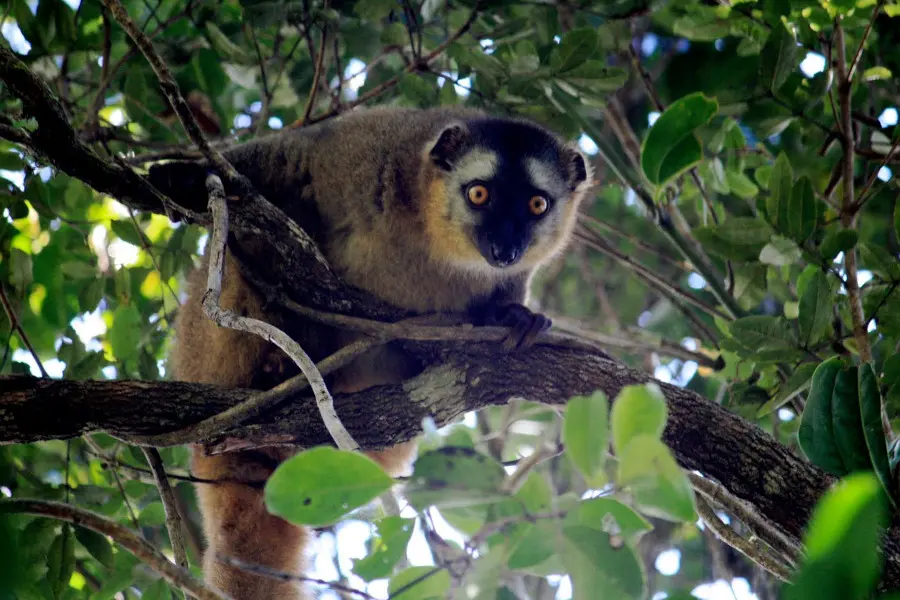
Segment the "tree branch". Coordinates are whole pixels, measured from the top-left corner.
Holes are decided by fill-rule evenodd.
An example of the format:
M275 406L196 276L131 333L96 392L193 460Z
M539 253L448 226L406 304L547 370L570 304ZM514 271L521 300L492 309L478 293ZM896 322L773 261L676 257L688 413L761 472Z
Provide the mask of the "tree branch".
M59 502L27 499L0 500L0 514L21 513L30 514L53 518L81 526L110 537L120 546L124 548L161 575L167 582L191 594L199 600L227 600L228 597L214 591L195 578L186 570L172 563L149 543L131 530L106 518L89 511Z

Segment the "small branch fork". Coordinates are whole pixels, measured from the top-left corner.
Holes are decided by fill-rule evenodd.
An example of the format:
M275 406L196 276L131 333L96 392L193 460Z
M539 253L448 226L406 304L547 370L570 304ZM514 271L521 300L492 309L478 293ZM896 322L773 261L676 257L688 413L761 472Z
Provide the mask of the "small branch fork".
M355 450L360 447L342 424L334 407L334 402L321 373L310 357L297 343L278 328L259 320L240 316L220 306L220 301L225 263L225 250L228 228L228 213L223 184L217 175L209 175L206 182L213 222L210 237L210 257L207 290L203 298L202 305L205 315L220 326L255 334L275 344L297 364L312 390L325 425L339 448L346 450Z

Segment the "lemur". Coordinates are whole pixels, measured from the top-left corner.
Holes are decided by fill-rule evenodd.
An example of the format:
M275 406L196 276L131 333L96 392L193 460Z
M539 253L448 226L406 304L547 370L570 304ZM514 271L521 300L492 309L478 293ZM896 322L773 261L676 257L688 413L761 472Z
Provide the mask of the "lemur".
M288 129L229 149L223 154L266 197L282 209L312 236L333 268L347 282L411 313L468 312L475 323L509 325L514 346L528 346L551 322L525 308L530 281L538 267L562 251L571 236L580 203L592 185L591 168L583 153L545 128L526 120L494 117L478 110L458 108L415 109L382 107L355 111L312 126ZM208 546L203 560L206 581L237 600L299 600L307 597L300 585L253 574L215 559L219 553L281 571L302 574L311 533L267 512L261 486L279 463L296 452L279 447L209 456L197 445L192 450L192 473L203 479L258 482L256 486L240 483L198 484L197 490ZM298 371L280 350L259 337L214 325L201 311L207 267L206 257L189 279L187 300L178 317L170 368L174 379L225 386L268 389ZM355 334L329 328L266 304L260 294L241 276L233 255L227 254L221 305L230 310L280 326L317 361L357 338ZM422 366L390 344L370 352L328 378L332 393L358 392L372 386L399 382L420 373ZM203 195L207 165L201 161L161 163L150 168L149 181L176 200ZM368 454L392 475L404 473L414 459L415 443L409 442Z

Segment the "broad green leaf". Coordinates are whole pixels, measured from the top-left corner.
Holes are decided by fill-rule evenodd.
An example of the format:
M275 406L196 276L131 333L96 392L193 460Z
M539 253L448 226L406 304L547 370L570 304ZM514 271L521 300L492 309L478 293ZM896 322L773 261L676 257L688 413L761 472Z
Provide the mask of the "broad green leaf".
M858 369L858 398L864 436L870 463L876 475L892 505L896 506L895 495L892 478L892 473L887 453L887 441L881 418L882 398L875 372L870 363L862 363Z
M591 486L595 478L600 475L608 453L609 437L609 408L606 396L600 390L589 396L575 396L567 404L563 426L563 441L566 453Z
M406 487L404 494L412 506L421 511L431 505L446 507L470 506L493 502L506 496L502 489L506 474L502 466L491 458L479 453L472 448L447 446L424 453L415 461L413 473Z
M867 68L863 73L863 80L867 82L882 80L890 80L892 77L892 73L888 68L881 66Z
M826 273L817 270L811 280L807 285L800 299L798 320L800 332L800 338L804 345L808 346L819 341L828 329L832 316L833 300L831 288Z
M406 569L390 579L388 587L388 593L391 600L443 600L450 589L450 576L448 570L430 566L414 566Z
M785 153L781 152L778 156L773 167L769 180L770 194L766 202L766 209L770 223L780 231L788 231L789 210L792 202L793 182L793 171L790 162Z
M858 234L855 230L847 229L840 229L825 237L820 247L820 251L824 260L830 262L837 257L839 253L844 252L856 246L858 239Z
M571 600L639 600L644 597L645 577L641 564L631 547L615 541L607 534L588 527L576 526L567 526L563 528L564 544L562 551L562 559L572 580L573 595Z
M832 399L832 422L835 443L846 469L850 472L870 470L870 463L860 413L860 403L858 397L858 384L857 367L853 366L838 372L835 381Z
M661 392L657 386L652 384L626 386L620 392L613 404L611 415L611 422L613 442L616 452L621 454L628 446L630 442L638 436L647 435L657 438L661 436L666 424L667 416L667 408L665 400Z
M114 564L114 558L112 545L107 537L88 529L81 527L75 527L75 536L78 542L99 562L105 567L112 568Z
M587 60L581 64L567 70L559 76L570 83L590 86L591 90L599 92L610 92L619 89L628 79L628 73L621 69L608 66L600 60Z
M600 498L589 499L582 501L577 512L577 524L604 531L611 535L620 535L628 541L636 541L639 536L653 529L652 524L628 506L612 498Z
M74 553L75 541L71 525L63 524L60 535L54 539L47 556L47 579L51 586L55 598L61 598L69 586L69 582L75 567L75 557Z
M760 56L760 75L761 83L767 87L773 92L777 92L784 84L791 73L795 71L798 65L797 46L796 38L782 21L773 25L770 35L762 49Z
M887 512L881 487L875 476L870 473L860 473L849 476L827 492L818 504L810 521L805 541L807 560L813 563L826 560L846 578L851 582L855 597L863 597L875 582L881 569L881 560L878 541L882 529L887 523Z
M564 34L558 46L554 47L550 57L550 64L555 73L564 73L581 65L595 55L598 49L598 38L595 28L585 27L572 30Z
M554 544L554 524L542 520L535 523L526 525L525 531L521 536L509 556L507 565L510 569L521 570L540 564L552 556L556 551Z
M889 387L900 384L900 354L894 354L891 356L886 358L882 367L882 382L885 387Z
M375 522L378 536L374 540L373 547L369 555L354 562L353 569L354 573L368 582L380 578L388 577L399 560L406 554L407 546L414 530L415 519L402 518L398 516L390 516Z
M734 170L728 170L725 174L726 181L730 189L738 196L745 199L751 199L756 197L759 191L758 187L742 172Z
M694 132L699 127L709 122L718 110L718 103L701 93L694 93L683 97L671 104L652 126L643 143L641 154L641 166L648 180L655 185L662 187L670 180L699 162L702 158L702 148Z
M366 504L391 487L393 480L370 458L357 452L338 450L329 446L321 446L302 452L282 463L267 481L264 494L266 506L269 512L298 525L322 526L330 525L351 511Z
M130 219L126 220L116 220L109 223L114 234L122 240L138 247L142 247L142 242L141 235L133 222Z
M146 589L142 595L140 600L172 600L172 590L164 579L160 578L148 587Z
M13 248L9 256L10 265L9 268L9 280L13 287L20 292L24 292L31 284L33 280L33 269L32 256L22 251L17 248Z
M814 232L818 224L818 209L814 191L810 179L804 175L798 181L791 193L787 211L787 232L792 239L802 245Z
M730 217L720 226L711 226L699 227L694 230L694 235L703 246L712 252L726 259L744 262L757 261L762 250L770 240L773 232L770 226L761 219L742 217Z
M399 8L396 3L391 0L359 0L354 7L354 12L366 21L379 21L388 16L393 9Z
M780 318L758 315L739 318L730 324L730 334L743 345L760 351L773 349L777 350L792 347L796 342L792 329L786 321Z
M156 501L149 504L140 511L139 518L140 525L149 527L162 525L165 521L165 510L163 505L160 501Z
M805 363L796 368L790 378L780 386L778 393L770 400L760 407L756 415L758 419L780 408L799 394L810 388L811 384L811 379L817 365L813 363Z
M833 357L820 364L814 373L810 390L798 432L798 442L804 453L813 463L832 474L841 477L849 472L836 445L833 428L832 401L836 378L844 365L840 357Z
M859 245L859 250L860 264L885 281L900 281L900 263L894 255L882 246L873 244L864 243Z
M107 336L113 355L120 360L126 360L136 355L139 347L142 319L139 309L133 305L120 304L114 313L112 326L109 330Z
M618 475L617 483L629 487L634 495L636 505L646 515L673 521L693 522L696 518L693 491L687 478L668 449L655 435L642 435L633 439L619 456Z
M787 238L779 236L776 236L761 250L759 258L760 262L774 266L779 267L792 265L797 263L802 256L802 252L795 242Z

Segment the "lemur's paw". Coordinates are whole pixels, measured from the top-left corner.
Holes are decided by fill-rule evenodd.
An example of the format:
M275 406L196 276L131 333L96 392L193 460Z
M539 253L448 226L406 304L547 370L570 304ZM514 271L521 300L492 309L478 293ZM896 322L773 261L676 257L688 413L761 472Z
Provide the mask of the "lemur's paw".
M552 321L542 314L533 312L522 304L509 304L498 310L497 321L498 325L510 328L510 332L502 342L504 349L510 351L524 349L532 346L539 335L551 327Z

